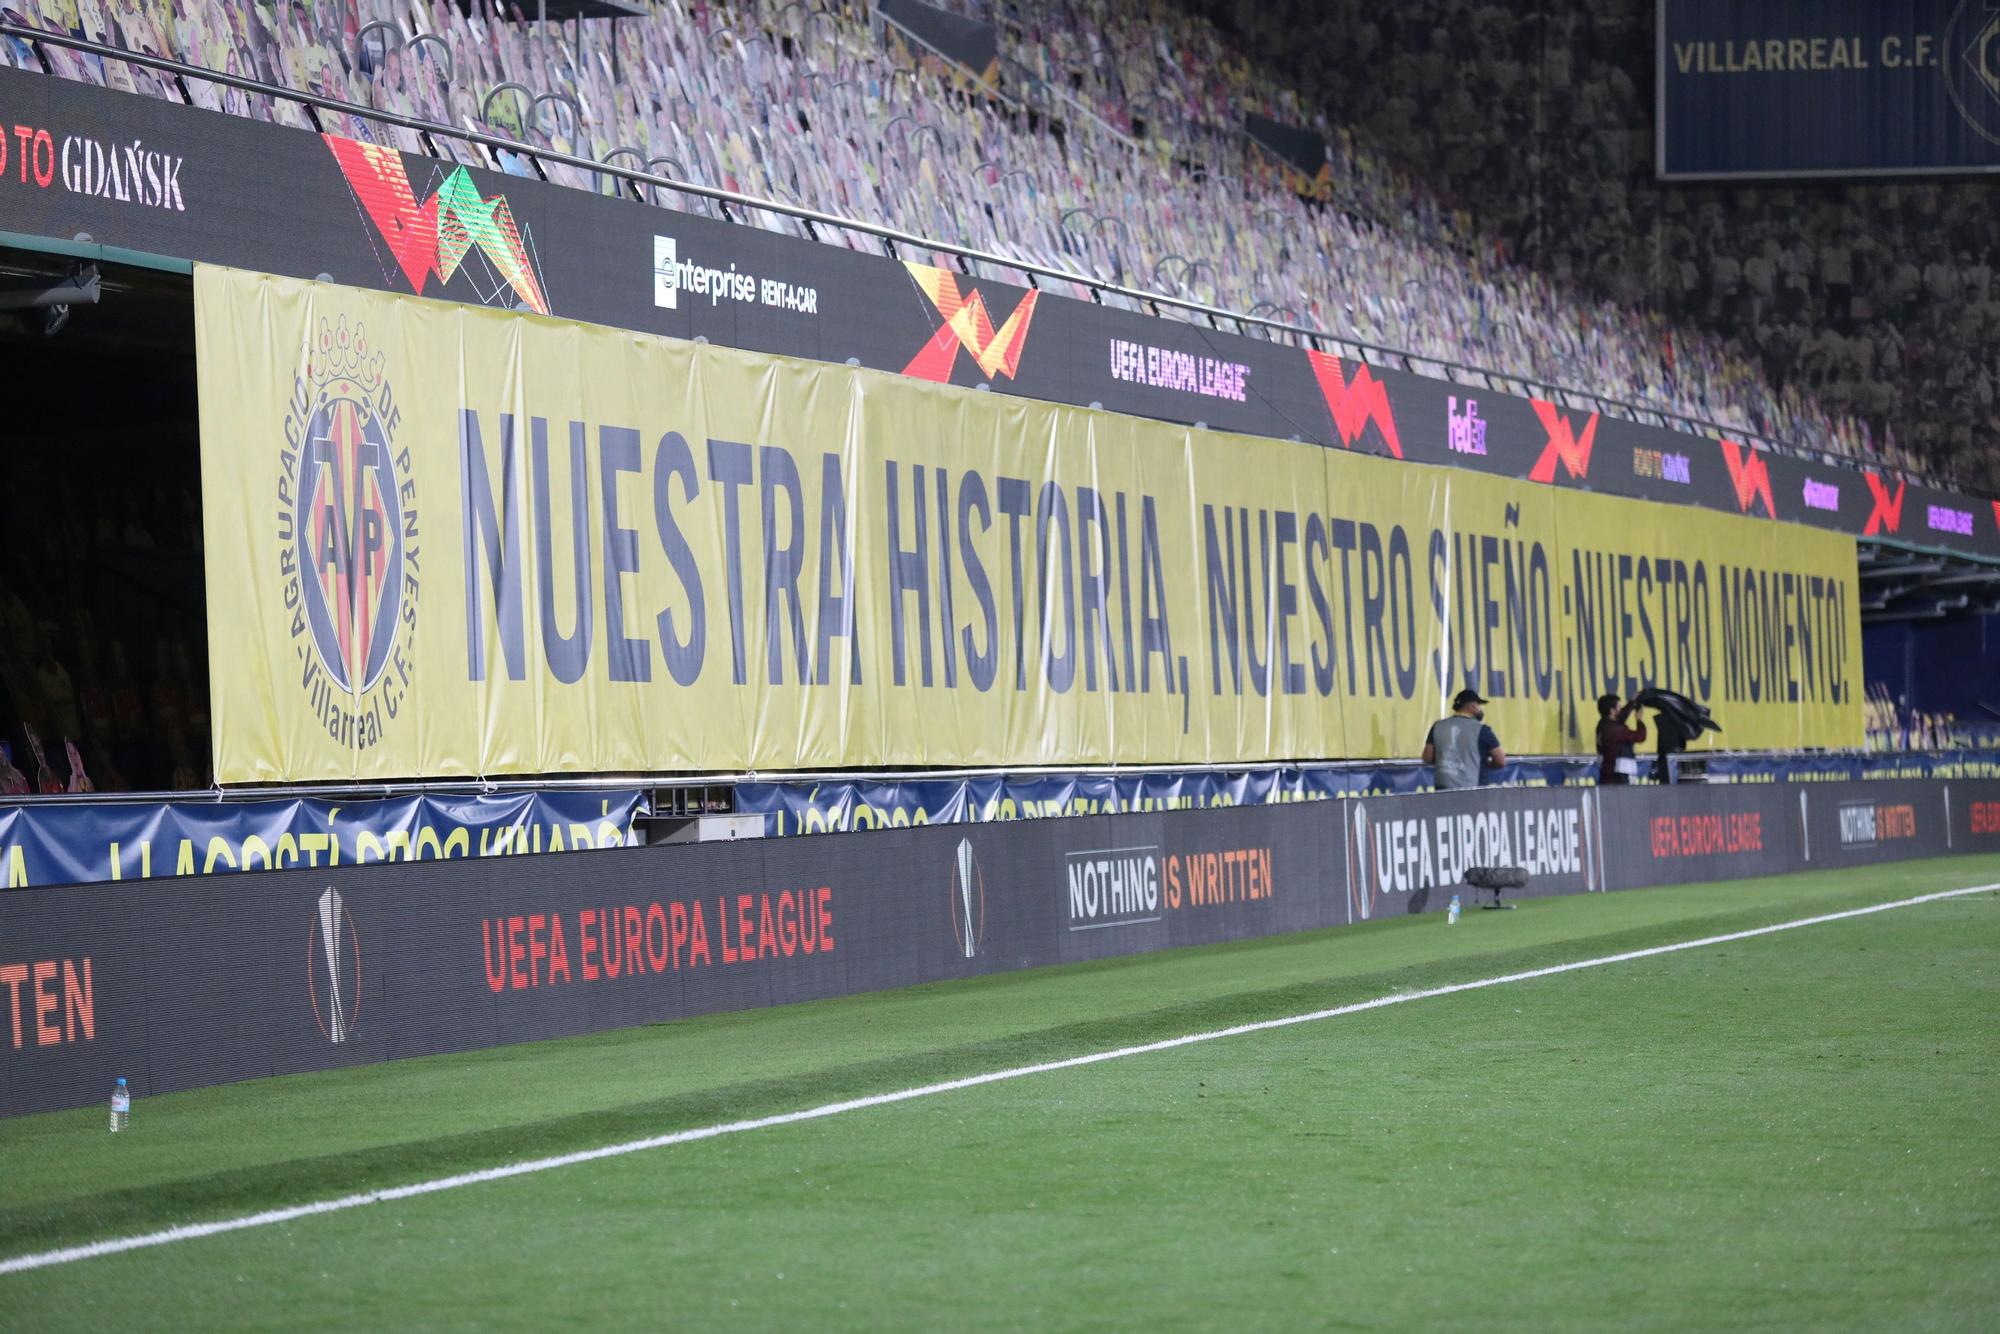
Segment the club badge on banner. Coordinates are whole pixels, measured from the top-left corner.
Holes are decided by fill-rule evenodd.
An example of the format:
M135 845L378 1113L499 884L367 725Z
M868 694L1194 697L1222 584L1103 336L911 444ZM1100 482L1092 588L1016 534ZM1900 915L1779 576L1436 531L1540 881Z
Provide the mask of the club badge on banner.
M925 384L874 372L204 266L195 272L216 774L224 783L530 773L911 765L1189 764L1412 754L1454 690L1479 689L1508 748L1524 754L1589 750L1595 695L1659 684L1710 704L1733 747L1853 746L1861 733L1858 603L1852 541L1826 533Z

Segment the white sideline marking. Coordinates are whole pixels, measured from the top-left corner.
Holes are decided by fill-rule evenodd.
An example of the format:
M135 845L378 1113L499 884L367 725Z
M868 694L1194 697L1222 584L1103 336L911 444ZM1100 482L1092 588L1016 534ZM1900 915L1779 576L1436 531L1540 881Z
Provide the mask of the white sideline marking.
M210 1222L192 1224L0 1260L0 1274L16 1273L326 1214L723 1136L815 1120L969 1088L1353 1014L1419 1000L1455 994L1726 943L1999 889L1998 882L1946 891L1723 934L1411 992L1402 992L1341 1006L951 1080L747 1120L710 1125L607 1146Z

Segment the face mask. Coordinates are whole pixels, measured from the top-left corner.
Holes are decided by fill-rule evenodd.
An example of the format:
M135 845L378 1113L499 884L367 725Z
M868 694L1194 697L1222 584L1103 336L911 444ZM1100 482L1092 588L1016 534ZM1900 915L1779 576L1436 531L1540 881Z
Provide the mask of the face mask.
M1483 721L1485 716L1483 707L1475 707L1474 711L1472 716L1477 720Z

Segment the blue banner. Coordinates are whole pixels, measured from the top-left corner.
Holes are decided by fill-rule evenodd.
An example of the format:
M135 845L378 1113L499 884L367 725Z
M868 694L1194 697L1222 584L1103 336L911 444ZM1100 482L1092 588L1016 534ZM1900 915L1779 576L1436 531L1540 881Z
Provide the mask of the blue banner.
M764 816L766 836L958 823L1275 804L1367 795L1404 795L1431 789L1430 769L1415 764L1294 767L1239 771L1176 771L1119 775L1097 773L895 781L860 778L817 783L744 783L736 787L737 813ZM1586 758L1514 762L1495 773L1498 784L1556 786L1593 781L1597 762Z
M2000 779L2000 750L1963 750L1920 753L1908 752L1801 755L1737 755L1708 757L1706 766L1710 781L1743 783L1913 779Z
M627 790L604 792L530 792L466 795L423 795L345 802L316 799L174 803L58 802L0 807L0 872L7 888L393 861L435 860L578 850L630 843L634 819L646 811L643 793Z
M1431 790L1431 771L1418 764L1321 766L1247 771L1184 771L1123 775L1077 774L893 781L862 778L816 783L744 783L736 786L736 812L764 817L766 836L1011 820L1269 804L1361 796L1407 795ZM1961 751L1925 754L1703 755L1709 780L1718 783L1796 782L1918 778L1953 779L2000 778L2000 751ZM1516 761L1497 771L1493 785L1552 787L1595 783L1599 761L1588 756ZM1654 757L1640 754L1638 782L1652 782Z
M2000 171L2000 6L1989 0L1724 0L1661 0L1658 32L1659 169L1663 178Z

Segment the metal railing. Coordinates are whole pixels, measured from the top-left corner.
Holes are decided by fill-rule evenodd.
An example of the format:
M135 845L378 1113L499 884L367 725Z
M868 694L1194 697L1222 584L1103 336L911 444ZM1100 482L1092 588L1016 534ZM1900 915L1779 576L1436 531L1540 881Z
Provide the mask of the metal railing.
M1574 408L1697 435L1725 437L1780 453L1848 468L1862 466L1924 484L1946 486L1952 483L1884 460L1866 460L1786 440L1746 426L1725 424L1542 379L1534 375L1477 366L1418 353L1299 323L1233 310L1220 305L1104 279L1030 259L1014 257L800 205L659 174L480 131L466 129L144 53L1 21L0 35L33 44L47 44L326 111L519 156L538 165L556 164L625 181L635 202L651 202L643 188L672 190L723 205L792 217L809 225L850 231L886 242L955 257L964 271L975 278L974 264L1024 274L1032 287L1042 280L1074 284L1101 300L1110 295L1159 312L1166 308L1202 318L1217 330L1247 335L1253 330L1288 335L1315 350L1332 350L1357 360L1489 390L1518 391Z

